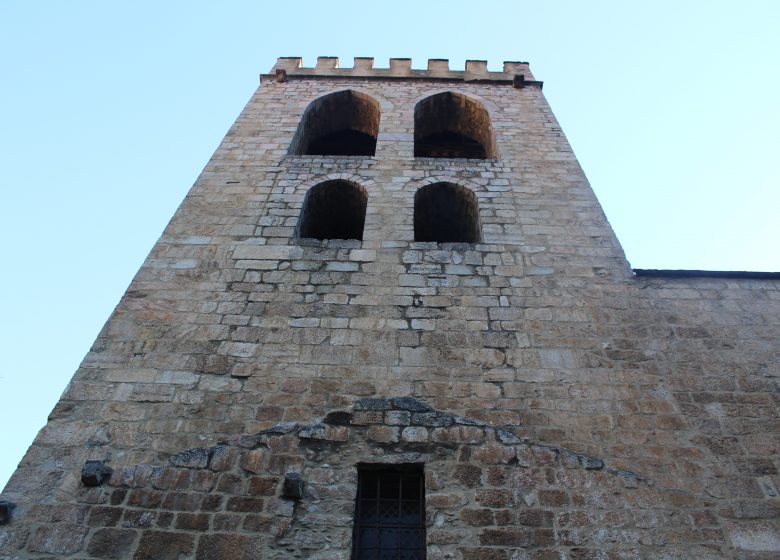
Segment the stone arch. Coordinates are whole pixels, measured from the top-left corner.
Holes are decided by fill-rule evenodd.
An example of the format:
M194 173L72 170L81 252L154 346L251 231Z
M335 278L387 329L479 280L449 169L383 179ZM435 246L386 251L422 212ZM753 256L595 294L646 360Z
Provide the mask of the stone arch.
M478 200L474 192L466 187L452 182L436 182L417 189L414 198L414 240L420 242L455 242L478 243L481 238Z
M381 104L372 96L357 90L348 89L329 93L313 100L304 111L289 150L290 155L340 155L373 156L375 152L381 113Z
M492 128L490 115L484 104L470 96L458 92L445 91L426 96L416 104L414 110L414 157L493 159L497 157L496 144Z
M368 199L368 191L356 182L342 179L331 179L319 183L308 189L305 195L296 231L296 238L333 239L351 239L362 240Z

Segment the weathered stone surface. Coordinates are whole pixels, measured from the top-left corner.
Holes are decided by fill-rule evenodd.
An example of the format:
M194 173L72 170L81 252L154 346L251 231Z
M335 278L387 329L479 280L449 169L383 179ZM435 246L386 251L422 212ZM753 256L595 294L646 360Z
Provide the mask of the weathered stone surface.
M209 465L210 468L215 471L221 471L230 470L233 466L238 456L237 450L232 447L225 445L219 445L214 448Z
M395 409L417 413L424 413L433 411L432 407L424 402L412 397L398 397L391 399L391 406Z
M254 560L259 558L263 558L263 541L259 538L242 535L232 534L213 534L209 535L204 535L199 539L196 557L197 560L211 560L219 558L228 558L238 560Z
M451 415L439 412L429 412L427 413L413 413L411 417L411 423L415 425L434 427L450 426L453 422L453 419Z
M123 559L128 558L134 543L137 537L137 531L121 529L98 529L90 538L87 548L89 555L101 558L112 559Z
M195 468L206 468L213 452L212 448L204 448L191 448L176 454L169 459L171 464L178 467Z
M137 549L133 557L136 560L179 560L183 557L187 557L193 554L194 548L195 536L187 533L156 531L146 531L142 535Z
M104 481L108 480L113 470L102 461L96 460L89 460L83 465L81 473L81 480L84 485L90 487L100 486Z
M401 433L401 437L402 441L409 442L415 442L419 443L428 441L428 430L423 427L410 427L404 427Z
M399 441L399 428L392 426L371 426L368 431L368 438L379 443L391 443Z
M85 537L87 533L87 528L77 525L59 524L39 527L32 536L28 545L29 551L40 553L47 553L55 555L70 555L82 550Z
M353 407L355 411L383 411L391 409L391 403L387 399L375 398L363 398L356 400Z
M266 453L261 450L255 450L242 453L240 460L240 467L245 470L252 473L259 474L264 471L264 464Z

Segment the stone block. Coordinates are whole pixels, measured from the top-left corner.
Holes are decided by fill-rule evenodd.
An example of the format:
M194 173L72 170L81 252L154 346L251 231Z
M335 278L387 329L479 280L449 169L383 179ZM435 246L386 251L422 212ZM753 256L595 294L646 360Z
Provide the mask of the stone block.
M166 494L161 506L165 509L177 511L195 511L199 507L201 499L200 495L195 493L175 492L170 492Z
M494 524L493 510L486 508L471 508L467 507L460 510L460 516L464 523L473 526L488 526Z
M380 443L394 443L399 441L399 428L393 426L373 425L369 427L367 435L368 439Z
M512 497L512 493L508 490L500 489L478 489L476 493L476 502L483 507L494 508L510 508L514 506L514 502Z
M260 498L250 497L232 497L227 500L226 511L243 513L248 512L263 512L264 500Z
M244 560L254 560L264 557L263 552L263 539L246 535L234 534L226 534L218 533L201 536L198 542L196 560L212 560L219 559Z
M427 428L423 427L414 427L410 426L403 429L401 436L402 441L409 442L423 443L428 441L428 432Z
M469 547L467 548L459 548L458 550L462 556L463 560L509 560L508 552L504 549L500 549L484 547Z
M476 450L473 455L475 459L483 463L492 464L508 463L516 457L516 450L510 447L499 445L486 445Z
M446 413L435 411L437 412L415 413L411 414L411 423L415 425L433 427L444 427L452 425L454 421L452 415Z
M28 548L31 552L51 554L61 556L74 554L83 549L84 541L89 529L79 525L59 524L57 525L48 525L40 526L31 537Z
M233 447L225 445L218 445L213 449L213 453L209 465L210 469L216 471L232 470L238 456L238 451Z
M481 531L479 536L480 544L485 545L508 547L525 547L533 545L532 532L527 529L521 528L489 528Z
M253 451L248 451L241 454L239 464L242 469L251 473L260 474L264 472L264 462L267 454L262 450L251 450Z
M87 552L92 556L107 559L124 559L128 558L137 537L137 532L133 530L123 529L98 529L91 537L87 546Z
M91 527L113 527L117 525L122 516L123 511L121 508L108 506L95 506L90 509L89 516L86 523Z
M454 426L449 429L450 435L450 441L455 443L476 444L484 442L485 437L483 428L471 426Z
M453 476L456 481L462 485L468 487L473 488L481 485L482 469L475 465L463 463L459 463L455 467Z
M146 531L142 535L137 549L133 558L135 560L179 560L184 557L190 557L194 551L195 536L190 534L173 532L157 531Z
M189 531L208 531L210 523L210 515L203 513L179 513L176 517L175 528L180 530Z
M410 424L411 420L411 414L407 411L399 410L395 410L386 412L384 416L384 423L388 425L397 426L406 426Z
M213 449L200 447L201 448L191 448L173 455L169 460L173 466L199 469L207 467L213 451Z
M390 400L391 404L394 409L418 413L433 412L433 408L426 403L413 397L397 397Z
M391 404L389 400L380 398L361 398L356 400L353 406L355 411L374 411L372 412L391 410Z

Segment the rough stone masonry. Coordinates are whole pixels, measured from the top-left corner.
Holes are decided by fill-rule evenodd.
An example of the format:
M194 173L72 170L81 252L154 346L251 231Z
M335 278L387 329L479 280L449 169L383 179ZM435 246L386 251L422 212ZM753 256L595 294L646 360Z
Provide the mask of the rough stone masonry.
M446 60L429 60L428 70L413 70L409 59L393 59L385 70L364 57L341 69L337 59L324 57L307 69L298 58L280 58L247 104L156 244L0 497L0 559L277 559L342 560L381 557L383 543L372 553L359 551L356 500L363 469L419 469L424 475L423 549L398 558L481 560L777 559L780 555L780 327L780 274L632 271L527 62L506 62L502 72L488 72L485 61L468 61L465 70L450 70ZM328 231L341 228L346 239L328 239Z

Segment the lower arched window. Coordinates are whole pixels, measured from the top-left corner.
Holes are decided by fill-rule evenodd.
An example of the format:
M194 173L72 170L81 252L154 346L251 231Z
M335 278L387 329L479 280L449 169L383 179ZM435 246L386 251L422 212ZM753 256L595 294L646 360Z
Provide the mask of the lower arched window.
M443 182L424 186L416 191L414 204L414 241L455 242L480 242L479 210L476 195L469 189L456 184Z
M301 238L330 239L351 239L362 240L368 196L364 188L352 182L340 180L333 180L316 185L309 190L305 197L297 229L297 237Z

